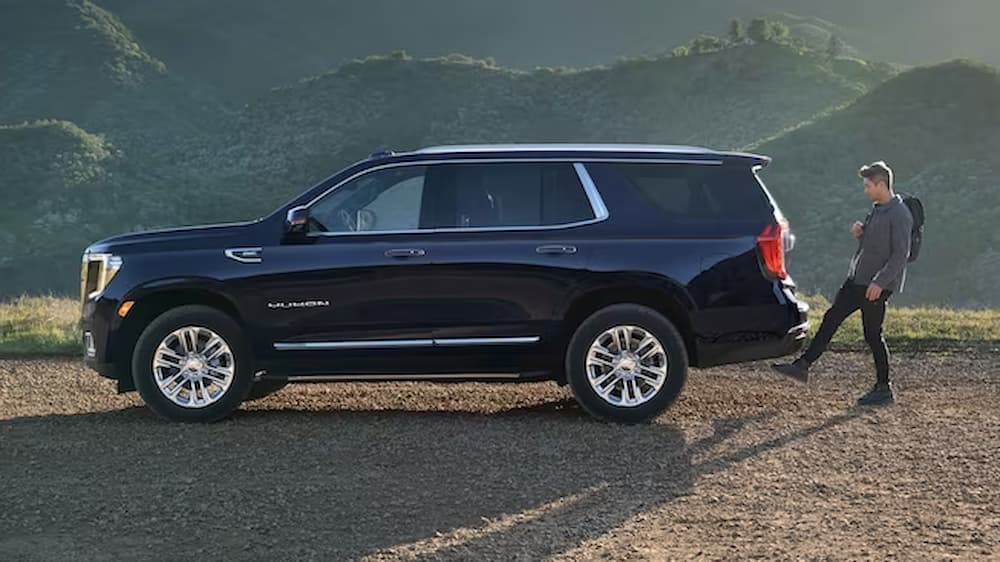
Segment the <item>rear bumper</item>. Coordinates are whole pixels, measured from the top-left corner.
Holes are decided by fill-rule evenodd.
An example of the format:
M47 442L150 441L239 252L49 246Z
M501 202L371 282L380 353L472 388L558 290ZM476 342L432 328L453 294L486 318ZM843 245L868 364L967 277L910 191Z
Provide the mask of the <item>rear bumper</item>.
M699 347L699 358L698 367L704 368L737 363L777 358L798 353L804 348L808 332L808 322L802 327L797 327L784 336L770 339L764 338L754 342L741 342L706 344Z
M804 348L808 335L810 325L808 315L809 308L807 304L795 298L793 287L783 286L778 290L780 303L764 308L756 307L741 314L743 330L727 334L708 340L699 340L697 344L697 358L696 367L704 368L737 363L778 358L798 353ZM755 324L760 326L761 331L746 330L748 324Z

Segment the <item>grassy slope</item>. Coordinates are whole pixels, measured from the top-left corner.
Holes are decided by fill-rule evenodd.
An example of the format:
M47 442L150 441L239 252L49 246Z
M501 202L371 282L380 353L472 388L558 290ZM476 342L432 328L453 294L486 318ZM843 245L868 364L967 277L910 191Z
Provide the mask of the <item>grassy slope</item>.
M78 268L78 256L86 239L97 233L106 213L114 205L113 172L116 160L114 148L101 137L87 132L72 123L61 121L46 121L12 126L0 126L0 168L4 177L0 184L0 197L4 202L0 210L0 295L21 287L37 287L46 275L75 275L72 270L56 265L69 260Z
M143 50L126 27L111 14L86 0L3 0L4 17L0 18L0 75L0 122L11 123L40 119L61 119L75 121L89 128L105 119L115 103L123 102L149 84L166 76L166 66Z
M960 61L910 71L888 82L849 107L755 148L774 157L774 163L764 173L765 180L789 217L801 243L792 257L792 272L805 291L829 293L841 282L856 244L846 231L851 222L863 218L868 204L855 173L860 164L883 158L897 171L897 189L921 196L929 218L921 260L912 267L906 291L897 300L902 303L944 303L965 307L997 307L1000 303L993 284L1000 275L1000 230L993 227L1000 212L1000 73L995 69Z
M465 58L414 60L398 57L380 57L344 66L339 71L280 88L247 108L229 145L229 182L251 186L229 208L252 214L261 212L346 163L365 156L380 143L402 150L437 143L563 141L637 142L705 144L725 148L739 147L779 132L863 94L878 81L882 70L865 65L838 73L824 58L784 46L764 44L702 55L625 61L612 66L573 71L557 69L520 72ZM245 200L258 204L247 209Z
M784 16L794 34L823 43L831 30L857 46L872 58L919 64L966 56L1000 65L1000 47L995 40L994 23L1000 16L1000 6L989 0L969 0L952 5L938 0L702 0L695 2L665 2L661 0L632 0L626 4L596 0L511 0L496 3L429 0L408 3L395 0L286 0L279 3L267 0L94 0L125 21L146 48L168 64L173 71L225 91L232 99L251 100L269 87L331 70L352 59L399 48L422 57L460 52L523 69L552 65L583 66L614 61L621 57L666 51L701 34L724 35L729 17L745 18L790 11L802 17Z

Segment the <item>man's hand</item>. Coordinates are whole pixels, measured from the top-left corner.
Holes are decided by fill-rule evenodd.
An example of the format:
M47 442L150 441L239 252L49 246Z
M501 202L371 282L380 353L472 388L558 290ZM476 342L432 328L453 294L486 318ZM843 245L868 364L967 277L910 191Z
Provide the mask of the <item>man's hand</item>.
M856 238L860 238L864 231L864 224L861 222L855 222L851 228L852 235Z
M881 287L874 283L871 283L868 287L866 293L866 298L870 301L876 301L881 297L883 290Z

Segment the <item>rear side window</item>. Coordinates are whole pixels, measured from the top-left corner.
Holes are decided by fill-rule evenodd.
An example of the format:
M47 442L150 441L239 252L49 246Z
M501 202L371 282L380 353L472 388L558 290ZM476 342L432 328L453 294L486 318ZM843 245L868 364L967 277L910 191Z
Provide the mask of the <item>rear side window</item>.
M593 210L572 164L568 163L498 163L494 164L443 164L430 167L427 176L427 187L431 200L425 208L422 222L441 228L517 227L550 226L579 222L594 218Z
M660 210L668 219L686 222L759 220L772 215L773 211L766 195L755 180L749 167L737 165L645 164L618 164L614 167L623 177L647 202Z

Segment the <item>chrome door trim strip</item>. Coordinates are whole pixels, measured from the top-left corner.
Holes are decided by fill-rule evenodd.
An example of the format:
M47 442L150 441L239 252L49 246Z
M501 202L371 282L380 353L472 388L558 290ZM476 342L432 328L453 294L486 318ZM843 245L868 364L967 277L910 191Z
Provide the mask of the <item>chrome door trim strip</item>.
M433 346L433 339L421 339L417 340L368 340L325 342L277 342L273 344L276 351L306 351L310 350L317 351L355 349L383 349L429 347Z
M273 344L275 351L318 351L341 350L388 349L430 347L452 347L531 344L539 342L541 336L529 336L525 337L466 338L448 338L404 340L366 340L323 342L277 342Z
M540 336L531 336L529 337L507 337L485 338L448 338L434 339L434 346L452 347L465 346L494 345L513 345L537 343L541 339Z

